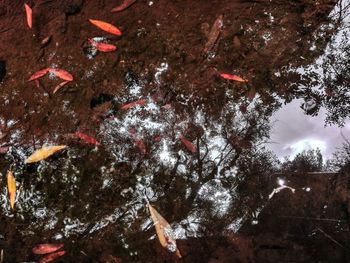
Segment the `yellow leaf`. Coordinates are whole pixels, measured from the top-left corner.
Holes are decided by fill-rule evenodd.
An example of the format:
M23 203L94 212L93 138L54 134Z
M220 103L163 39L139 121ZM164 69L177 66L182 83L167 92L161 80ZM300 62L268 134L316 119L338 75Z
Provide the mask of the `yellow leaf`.
M151 217L156 229L156 233L158 237L160 244L170 252L175 252L176 255L180 258L182 257L176 245L176 240L172 229L169 223L149 204L148 203L149 212L150 210Z
M45 159L52 155L58 151L59 151L66 148L68 146L64 145L59 145L57 146L45 146L40 149L36 151L25 160L25 163L32 163L40 161Z
M10 201L10 205L13 210L14 208L16 193L16 183L15 178L12 172L12 171L9 170L7 174L7 181L9 197Z

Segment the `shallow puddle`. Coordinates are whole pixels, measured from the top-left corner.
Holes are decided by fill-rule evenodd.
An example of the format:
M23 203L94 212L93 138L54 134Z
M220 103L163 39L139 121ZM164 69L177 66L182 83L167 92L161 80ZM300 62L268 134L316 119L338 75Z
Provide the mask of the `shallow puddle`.
M110 11L123 1L29 1L34 25L29 29L23 4L5 0L0 5L0 101L0 183L1 189L0 262L49 262L31 250L41 243L62 244L55 262L319 262L346 262L349 258L349 209L348 174L332 159L332 153L346 142L350 127L347 122L349 107L349 1L249 1L124 1L123 10L115 13ZM64 145L68 147L30 164L27 159L34 151L48 145ZM8 170L13 171L16 187L14 209L9 198L13 193L8 185ZM97 19L118 27L122 35L112 26L103 27ZM304 150L311 150L303 157L299 154ZM159 214L151 216L152 206ZM339 163L346 165L345 156ZM282 160L288 154L291 160Z

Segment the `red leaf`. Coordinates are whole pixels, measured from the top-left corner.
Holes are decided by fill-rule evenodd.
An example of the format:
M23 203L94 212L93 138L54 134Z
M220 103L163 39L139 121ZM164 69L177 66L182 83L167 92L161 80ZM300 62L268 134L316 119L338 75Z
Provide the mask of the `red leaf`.
M74 136L84 141L85 143L95 145L100 145L100 143L94 138L81 132L76 132L75 131Z
M43 243L45 244L40 244L36 246L32 249L32 252L35 254L45 254L54 252L62 248L65 245L62 243L55 244Z
M125 104L120 108L125 110L136 106L144 106L146 104L147 100L146 99L143 99L129 103Z
M193 143L188 140L182 135L181 134L180 139L181 141L190 152L195 153L197 150L196 146Z
M46 263L51 262L58 258L59 257L63 256L65 253L65 251L61 251L53 253L52 253L45 256L39 260L39 263Z
M236 75L227 74L225 73L221 73L220 76L225 79L232 80L240 82L248 82L248 80L246 80Z
M122 4L112 9L111 12L118 12L122 11L126 9L136 2L136 0L124 0Z

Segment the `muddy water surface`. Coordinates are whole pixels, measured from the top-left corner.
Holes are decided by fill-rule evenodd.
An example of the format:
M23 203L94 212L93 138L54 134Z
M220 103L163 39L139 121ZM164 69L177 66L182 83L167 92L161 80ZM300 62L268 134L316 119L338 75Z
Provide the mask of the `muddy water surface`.
M64 243L66 254L56 262L313 262L325 256L318 255L315 250L329 247L328 256L340 262L348 257L348 231L344 203L328 194L325 199L312 195L309 205L313 219L322 214L340 219L325 230L321 226L284 224L281 228L279 218L271 224L269 215L278 208L287 210L290 219L308 211L299 208L311 187L330 194L334 190L327 185L335 178L332 174L306 182L302 176L287 180L297 189L294 197L287 189L281 200L269 201L269 194L278 186L276 173L277 158L263 147L270 136L270 116L285 104L299 98L304 101L303 111L312 116L322 107L328 111L327 123L344 125L348 109L346 88L349 80L347 69L343 67L348 51L345 40L340 53L329 52L322 65L324 79L320 78L317 70L306 70L336 41L334 37L343 25L348 7L331 0L290 2L281 0L271 1L138 1L122 12L109 12L122 1L28 1L33 11L33 29L27 27L22 1L5 1L0 2L0 136L2 151L0 158L1 211L0 244L2 262L26 262L40 260L31 250L38 243ZM147 206L149 201L172 226L182 259L160 246ZM53 95L53 89L61 81L51 72L36 82L27 82L33 73L47 67L65 69L75 78ZM25 159L36 149L52 144L66 144L67 149L37 164L24 164ZM13 170L17 184L17 197L14 210L10 209L5 175L9 169ZM90 24L88 19L98 19L117 25L123 33L122 37L109 34ZM108 53L96 51L91 45L89 38L118 46L117 51ZM100 145L90 145L73 135L77 130L97 139ZM220 73L236 74L249 82L237 82L220 77ZM326 202L335 204L333 210L322 210ZM340 241L332 240L334 232L339 234ZM40 41L49 36L51 40L43 45ZM336 73L327 71L331 65Z

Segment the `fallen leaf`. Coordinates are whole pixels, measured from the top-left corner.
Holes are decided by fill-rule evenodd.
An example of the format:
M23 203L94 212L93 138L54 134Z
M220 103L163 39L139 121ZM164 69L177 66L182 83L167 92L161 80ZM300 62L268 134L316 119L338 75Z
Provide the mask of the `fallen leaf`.
M67 81L71 81L73 80L73 76L68 72L62 69L54 68L49 68L49 72L50 72L54 74L58 77L62 79Z
M190 152L195 153L197 150L196 146L193 143L188 140L182 135L181 134L180 139L181 141Z
M136 2L136 0L124 0L123 3L116 7L111 10L111 12L118 12L122 11L126 9Z
M135 144L142 154L146 154L146 147L143 141L144 140L139 139L135 139L134 142Z
M0 148L0 154L6 154L8 152L9 148L9 146L3 146L1 147Z
M88 39L88 40L92 46L98 50L98 51L105 52L112 52L116 50L118 48L114 45L110 44L102 43L95 41L92 39Z
M220 73L220 76L225 79L232 80L240 82L248 82L248 80L246 80L236 75L233 75L224 73Z
M94 145L100 145L100 143L94 138L81 132L76 132L72 135L74 135L74 137L78 138L85 142L86 143Z
M34 73L29 79L28 81L32 81L42 77L47 74L50 70L49 68L44 68L46 69L43 69Z
M180 252L178 248L177 248L175 236L171 227L169 223L148 203L148 207L151 215L152 220L156 229L156 233L158 237L160 244L171 253L175 253L180 259L182 257Z
M52 253L45 256L38 261L38 263L46 263L51 262L58 258L59 257L63 256L65 253L65 251L57 251L59 252Z
M35 254L46 254L54 252L62 248L65 245L62 243L54 244L46 243L42 243L44 244L40 244L34 247L33 246L32 252Z
M71 81L64 81L62 82L55 87L53 91L53 95L54 94L64 86Z
M146 104L147 100L146 99L143 99L133 102L125 104L120 108L123 109L125 110L136 106L144 106Z
M32 28L32 9L25 3L24 5L26 14L27 22L29 28Z
M50 41L51 39L51 35L50 35L46 37L41 41L41 47L43 47L47 45Z
M103 21L99 20L89 19L90 23L91 23L104 31L121 37L122 33L118 28L113 25Z
M223 24L223 15L219 15L215 21L208 35L208 40L205 45L204 50L205 53L209 52L214 46L217 41L222 30Z
M34 163L45 159L52 155L58 151L59 151L64 149L68 147L65 145L60 145L56 146L45 146L38 150L37 150L25 160L26 165L27 164L30 163Z
M12 171L9 170L7 174L7 182L9 197L10 201L10 205L13 210L14 208L15 201L16 195L16 183L15 178L12 172Z

